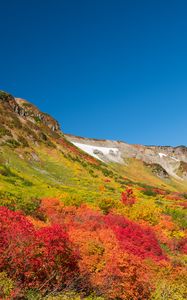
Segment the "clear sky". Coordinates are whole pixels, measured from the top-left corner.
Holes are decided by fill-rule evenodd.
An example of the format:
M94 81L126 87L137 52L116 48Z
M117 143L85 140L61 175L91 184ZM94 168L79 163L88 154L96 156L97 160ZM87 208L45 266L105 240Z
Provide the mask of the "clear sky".
M10 92L15 96L24 98L34 103L42 110L52 115L59 121L64 132L82 136L126 141L130 143L177 145L187 145L187 0L63 0L0 0L0 89Z

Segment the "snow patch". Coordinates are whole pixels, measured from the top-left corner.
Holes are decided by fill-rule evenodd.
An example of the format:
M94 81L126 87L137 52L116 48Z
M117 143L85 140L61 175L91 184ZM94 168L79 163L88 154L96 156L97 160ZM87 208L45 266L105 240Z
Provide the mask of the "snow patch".
M159 153L160 158L167 157L167 155L163 153Z
M165 157L169 157L171 159L176 161L180 161L180 160L174 157L166 155L165 153L158 153L160 157L161 158Z
M72 142L73 144L90 155L102 161L105 161L101 158L103 155L103 159L105 157L110 161L118 162L122 159L121 158L120 152L118 148L113 148L107 147L97 146L86 144L84 144L76 142Z

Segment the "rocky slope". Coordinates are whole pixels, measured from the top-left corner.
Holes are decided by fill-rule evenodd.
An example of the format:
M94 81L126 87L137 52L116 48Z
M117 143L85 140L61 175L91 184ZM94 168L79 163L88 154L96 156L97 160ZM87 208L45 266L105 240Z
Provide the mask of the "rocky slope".
M181 180L187 180L186 167L184 167L187 162L187 147L183 146L176 147L162 146L154 146L132 145L126 143L121 141L101 140L91 139L73 136L74 135L65 135L68 140L81 149L86 152L100 160L106 163L113 162L121 164L125 164L127 159L131 158L143 161L146 165L158 170L158 176L167 177L167 174Z

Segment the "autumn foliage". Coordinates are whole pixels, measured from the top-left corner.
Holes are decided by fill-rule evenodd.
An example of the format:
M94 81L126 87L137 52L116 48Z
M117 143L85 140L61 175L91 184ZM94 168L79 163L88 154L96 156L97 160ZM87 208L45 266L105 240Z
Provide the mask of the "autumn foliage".
M136 201L136 199L133 193L133 190L131 188L127 188L126 190L122 192L121 197L121 202L125 205L132 206Z
M161 248L161 243L172 250L180 252L185 256L186 250L186 238L173 239L171 233L178 230L170 217L163 217L159 224L150 226L147 222L141 224L113 212L103 214L102 210L90 208L86 205L74 206L67 206L56 198L52 199L46 198L41 201L41 205L37 212L37 217L28 217L19 212L14 212L4 207L0 207L0 274L11 287L10 299L13 299L28 291L35 289L42 295L70 290L74 290L83 296L92 295L101 296L105 299L116 300L132 300L163 299L161 298L151 298L162 294L162 290L166 283L160 284L165 277L169 291L173 289L177 290L179 285L183 285L183 280L185 272L182 262L172 263L169 254ZM132 192L127 191L121 196L125 199L132 199L124 205L132 205L132 201L135 197ZM0 298L1 294L1 280L0 282ZM171 244L175 240L175 247Z
M144 259L147 258L151 258L155 260L161 260L166 258L161 249L154 233L150 228L137 224L121 216L116 216L110 214L105 217L106 222L114 232L121 246L124 250L137 256Z
M55 288L57 289L70 284L73 276L78 272L77 263L77 255L72 251L68 236L61 225L54 225L36 230L32 224L19 212L13 212L1 206L0 211L0 271L6 271L8 275L16 281L17 281L20 287L29 287L38 288L42 291L46 291Z

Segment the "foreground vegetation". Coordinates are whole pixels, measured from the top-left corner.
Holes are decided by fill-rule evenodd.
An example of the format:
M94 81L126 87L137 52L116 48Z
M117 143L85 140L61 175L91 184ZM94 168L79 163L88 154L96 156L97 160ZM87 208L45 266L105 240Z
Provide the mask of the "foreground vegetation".
M15 212L5 207L0 207L0 295L2 299L110 299L153 299L186 299L187 293L186 284L187 276L186 269L187 255L186 220L184 216L183 203L184 199L178 195L172 197L164 194L162 190L155 190L156 196L149 196L149 202L142 191L134 191L129 187L122 194L115 207L105 200L98 203L99 207L89 206L84 204L68 205L58 199L46 198L42 200L32 216L27 216L20 212Z

